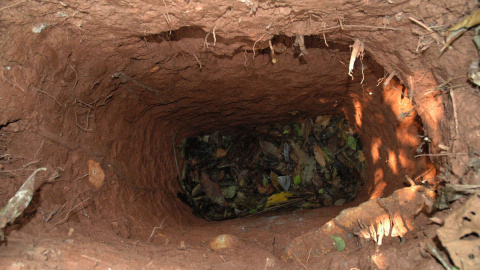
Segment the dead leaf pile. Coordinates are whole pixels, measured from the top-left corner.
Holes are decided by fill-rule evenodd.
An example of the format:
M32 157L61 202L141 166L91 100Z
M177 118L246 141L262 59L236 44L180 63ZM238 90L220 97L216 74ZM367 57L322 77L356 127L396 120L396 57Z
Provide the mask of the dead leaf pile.
M358 190L361 185L365 170L365 157L358 137L345 119L339 116L323 115L301 122L289 124L281 124L244 131L240 134L214 133L186 139L183 144L182 156L185 162L184 177L181 181L182 193L178 196L193 208L195 214L208 220L220 220L251 215L290 207L309 208L343 204L354 199Z

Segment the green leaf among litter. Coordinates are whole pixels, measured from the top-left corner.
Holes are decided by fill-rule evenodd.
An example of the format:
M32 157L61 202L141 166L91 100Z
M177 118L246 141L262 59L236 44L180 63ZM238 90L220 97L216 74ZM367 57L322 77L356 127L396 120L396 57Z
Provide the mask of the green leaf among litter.
M325 155L325 160L326 158L327 163L331 162L331 158L330 157L332 156L332 152L327 148L325 147L323 147L321 148Z
M294 178L294 185L296 185L296 186L300 184L302 179L301 180L301 176L300 175L296 175Z
M230 199L234 197L236 193L236 187L234 186L228 186L230 187L226 187L222 189L222 192L225 198Z
M289 197L293 196L295 194L288 192L284 191L279 193L271 195L268 199L268 200L265 206L267 208L271 206L272 205L278 204L287 201Z
M321 187L318 191L319 194L323 194L324 193L324 189L322 188Z
M334 245L338 252L339 251L343 251L345 249L346 245L344 241L341 237L334 235L332 235L332 239L334 240Z
M347 140L347 144L351 149L356 150L356 144L357 144L356 140L353 136L349 135L351 136L348 136Z
M268 183L268 180L264 175L262 181L263 187L267 187Z
M287 130L287 129L283 131L283 134L289 134L290 132L290 130Z
M299 125L297 124L294 125L294 126L297 133L297 136L301 137L302 135L302 131Z

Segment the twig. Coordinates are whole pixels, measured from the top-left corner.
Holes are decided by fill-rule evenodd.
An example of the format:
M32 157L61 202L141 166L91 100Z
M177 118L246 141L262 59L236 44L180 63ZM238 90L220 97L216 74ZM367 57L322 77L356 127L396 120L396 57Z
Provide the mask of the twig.
M51 220L53 216L57 213L60 207L58 207L48 215L46 219L43 215L43 211L42 213L42 216L45 222L47 222Z
M154 234L155 230L160 229L161 229L163 228L163 224L166 218L165 216L160 225L161 226L155 227L154 227L150 236L147 241L147 243L149 243L151 238L155 235Z
M181 178L178 164L176 152L175 139L176 133L173 133L172 135L172 139L174 155L176 167L179 181L181 181Z
M428 247L431 253L442 265L446 270L452 270L452 269L444 259L434 247L430 244L428 244Z
M383 84L385 88L386 87L388 86L390 82L396 74L396 73L395 69L393 72L391 72L385 80Z
M220 256L224 263L225 262L227 261L224 259L222 255L220 255Z
M412 178L411 178L407 175L405 175L405 177L411 186L416 186L416 184L413 180Z
M255 47L257 43L258 42L268 33L264 33L259 39L255 41L252 48L253 54L253 59L255 59Z
M71 183L74 183L81 179L86 177L90 175L89 174L85 174L85 175L79 177L72 181L68 181Z
M454 93L453 93L452 89L449 90L452 101L453 110L455 126L455 129L457 137L459 136L458 127L458 121L457 114L456 105L454 97Z
M200 71L202 68L202 64L199 59L194 52L193 55L194 56L196 60L199 65Z
M216 38L216 33L215 33L217 25L215 25L212 32L214 40L213 46L217 45L216 44L217 39Z
M0 171L0 172L9 173L22 170L30 166L31 165L32 165L39 162L41 160L35 160L37 161L33 161L28 163L24 165L20 168L11 170L6 170Z
M76 205L69 211L65 217L65 218L54 224L54 227L60 224L62 224L67 221L68 221L69 215L73 210L84 203L92 197L92 193L88 198Z
M75 81L73 88L71 89L72 93L73 91L76 87L78 83L78 75L76 71L70 63L69 65L70 67L75 73L76 78Z
M25 89L20 86L17 82L16 78L12 72L10 71L8 72L10 72L12 77L15 79L15 83L11 82L5 75L5 69L3 69L2 72L3 78L14 87L18 87L24 94L26 92Z
M208 43L208 37L210 34L210 32L208 32L205 37L204 44L204 48L207 49L209 48L207 47L211 44Z
M307 266L301 262L295 253L296 252L292 252L292 253L295 257L297 260L302 266L305 270L308 270Z
M412 17L409 17L410 20L416 23L420 26L422 27L432 34L432 38L434 38L437 43L442 44L444 43L439 36L435 31L425 24L419 21Z
M398 31L402 30L399 28L387 27L383 26L379 26L361 25L343 25L342 31L343 30L347 30L344 28L362 28L376 30L386 30ZM341 28L341 26L332 26L334 27L322 28L321 30L325 31L334 30Z
M37 156L40 150L43 146L45 141L45 140L46 139L42 140L42 142L37 150L37 151L34 156L33 158L34 160Z
M11 4L11 5L0 8L0 11L2 11L2 10L10 8L18 5L27 1L28 0L22 0L24 1L20 1L14 4Z
M329 45L328 45L326 37L325 32L321 33L323 34L324 41L326 46L329 47Z
M311 247L308 254L306 262L306 266L308 267L308 263L310 256L312 248L313 247Z
M36 88L34 86L33 89L37 90L37 91L46 95L51 98L52 98L62 109L63 107L56 98L44 91Z
M423 154L415 155L414 157L431 156L447 156L464 155L468 155L468 153L439 153L437 154Z
M171 22L169 15L168 8L166 4L165 0L162 0L165 6L166 12L166 16L164 13L164 16L168 24L172 23Z

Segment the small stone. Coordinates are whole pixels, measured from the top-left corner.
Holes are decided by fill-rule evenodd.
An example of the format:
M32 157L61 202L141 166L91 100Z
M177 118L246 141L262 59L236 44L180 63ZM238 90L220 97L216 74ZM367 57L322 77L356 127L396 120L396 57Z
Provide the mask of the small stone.
M10 126L12 130L14 133L18 133L20 130L20 128L17 122L13 122L15 123L11 123Z
M236 236L225 234L216 237L210 244L210 248L216 251L227 248L232 248L241 244L241 242Z

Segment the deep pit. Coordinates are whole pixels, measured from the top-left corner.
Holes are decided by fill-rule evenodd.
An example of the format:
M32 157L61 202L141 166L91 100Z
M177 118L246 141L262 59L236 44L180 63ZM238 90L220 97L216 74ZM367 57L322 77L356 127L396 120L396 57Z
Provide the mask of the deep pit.
M450 24L476 5L450 1L445 8L419 0L428 7L408 2L399 4L338 1L329 3L263 3L237 2L229 4L200 1L167 1L160 5L140 1L127 4L85 3L71 1L56 3L31 2L1 9L2 90L0 136L0 205L4 206L35 168L46 167L48 172L37 174L33 202L14 223L6 227L6 236L9 241L4 259L10 266L19 263L35 267L83 268L94 267L189 269L258 268L286 269L330 266L335 269L403 267L410 268L436 265L435 259L421 255L419 242L436 237L425 210L441 182L437 176L441 172L465 172L465 164L428 154L439 152L455 132L455 122L446 91L435 90L444 78L458 78L469 64L465 56L474 46L466 39L458 39L454 50L448 50L440 57L434 42L416 52L419 28L407 18L417 14L425 20L437 18L436 10L445 15L441 24ZM293 182L304 168L299 161L284 159L259 170L258 179L263 184L253 186L252 190L265 190L265 195L256 195L255 206L232 207L241 185L235 180L235 194L221 202L215 211L224 212L223 221L208 221L194 214L186 199L178 195L202 185L197 182L182 190L182 170L193 160L183 153L186 138L218 134L253 134L288 152L299 149L312 155L316 172L324 167L315 158L315 144L322 142L313 131L310 142L300 132L292 139L281 133L278 142L263 134L274 126L282 133L288 123L295 134L294 123L306 123L321 115L334 115L345 119L350 126L332 153L342 155L350 136L361 146L365 164L359 184L355 179L355 196L335 197L327 204L322 194L331 184L305 183L313 192L319 207L303 207L305 202L292 208L263 212L267 198L287 190L274 186L271 172L278 176L290 175L293 188L303 200L306 191ZM476 95L469 88L459 95L456 149L461 152L478 141L476 137L462 137L457 133L469 130L462 117L476 112L466 103ZM397 209L403 224L396 223L378 252L378 240L362 235L369 219L397 218ZM358 39L364 46L356 57L351 75L348 68ZM331 238L334 233L346 243L346 249L341 251ZM202 168L191 169L193 177L202 178ZM358 155L352 146L343 158ZM224 170L233 179L240 172ZM465 183L475 184L475 178L464 177ZM228 188L234 184L220 181L214 180ZM333 174L334 169L327 169L321 176ZM224 166L216 156L213 165ZM205 191L197 196L212 197ZM466 83L464 79L451 79L459 83Z
M193 214L207 220L222 220L257 215L273 211L278 212L296 208L307 209L338 205L342 205L355 199L365 181L366 167L363 149L353 128L343 117L331 115L321 115L298 123L278 124L262 128L246 129L240 134L218 133L205 134L184 140L179 151L185 165L183 169L178 168L179 182L181 190L178 194L179 198L193 209Z

